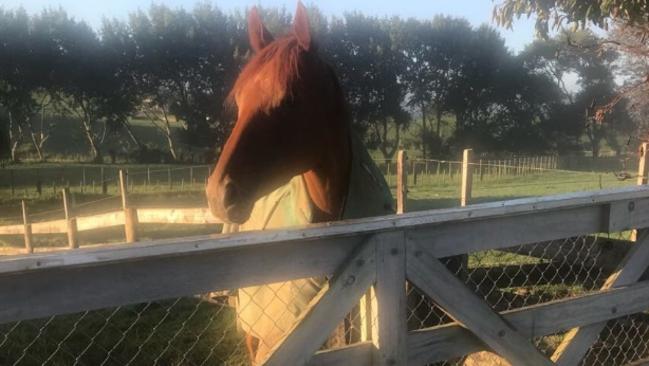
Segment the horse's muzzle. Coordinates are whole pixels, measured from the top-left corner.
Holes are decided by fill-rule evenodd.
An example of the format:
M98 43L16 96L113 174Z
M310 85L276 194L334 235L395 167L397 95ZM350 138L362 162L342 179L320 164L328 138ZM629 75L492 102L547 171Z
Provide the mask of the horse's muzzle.
M211 176L206 189L206 193L208 205L213 215L227 223L232 223L241 224L247 221L250 216L252 209L252 202L246 198L241 188L234 182L230 178L226 176L219 182L211 182Z

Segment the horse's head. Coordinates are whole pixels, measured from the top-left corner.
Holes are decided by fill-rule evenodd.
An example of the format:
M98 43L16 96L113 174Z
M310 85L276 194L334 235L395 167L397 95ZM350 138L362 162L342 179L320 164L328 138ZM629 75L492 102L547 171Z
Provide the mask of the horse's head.
M314 171L331 159L330 149L342 148L339 141L347 139L347 121L345 117L344 100L334 73L319 57L311 40L307 15L303 5L298 3L292 31L288 34L275 40L262 23L255 8L250 11L248 19L248 34L253 55L239 76L230 94L230 100L237 106L237 119L232 132L223 148L213 173L209 178L206 189L209 206L214 215L229 223L243 223L249 218L254 202L261 197L289 181L294 176Z

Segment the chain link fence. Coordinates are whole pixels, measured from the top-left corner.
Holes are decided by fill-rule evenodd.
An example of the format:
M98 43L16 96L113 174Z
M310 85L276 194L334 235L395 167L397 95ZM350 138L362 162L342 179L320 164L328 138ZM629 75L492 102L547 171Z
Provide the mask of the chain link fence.
M0 365L107 365L115 366L136 365L243 365L260 364L287 333L325 283L326 279L309 278L226 291L111 308L0 325ZM341 347L361 340L362 316L357 305L345 318L321 348L326 349Z
M447 258L443 261L448 268L495 310L500 312L572 297L598 292L615 269L631 244L632 231L622 233L590 235L487 251L471 253L466 256ZM623 365L649 357L649 314L643 312L609 321L596 343L589 349L581 364L585 366L596 365ZM408 330L414 330L452 323L452 319L431 299L413 285L407 283L408 303ZM549 358L561 343L565 334L559 333L535 338L534 343ZM478 365L486 359L474 359L470 356L435 364L440 365ZM492 357L488 362L495 362Z
M166 300L0 325L0 365L246 365L261 362L288 332L326 283L327 278L309 278L227 291ZM599 291L628 246L631 232L614 235L590 235L473 253L445 259L444 263L471 289L481 297L495 310L500 312ZM610 321L583 361L582 365L623 365L649 356L649 317L644 312ZM416 287L408 283L406 287L408 306L407 320L410 331L454 322L446 313ZM376 320L358 305L346 316L322 347L326 349L339 347L370 339L371 326ZM536 338L535 343L542 352L550 357L565 336L560 333ZM445 365L470 364L470 357L439 363ZM365 298L360 303L373 301Z

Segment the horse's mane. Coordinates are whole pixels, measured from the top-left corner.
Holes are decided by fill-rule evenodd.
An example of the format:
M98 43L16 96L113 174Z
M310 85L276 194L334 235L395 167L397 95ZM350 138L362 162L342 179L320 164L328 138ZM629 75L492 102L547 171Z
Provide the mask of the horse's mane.
M245 66L230 93L228 99L230 105L238 100L245 99L247 106L266 111L278 106L286 96L291 96L292 92L291 87L299 77L299 60L301 52L306 52L299 46L297 38L292 35L288 35L274 41L255 54Z

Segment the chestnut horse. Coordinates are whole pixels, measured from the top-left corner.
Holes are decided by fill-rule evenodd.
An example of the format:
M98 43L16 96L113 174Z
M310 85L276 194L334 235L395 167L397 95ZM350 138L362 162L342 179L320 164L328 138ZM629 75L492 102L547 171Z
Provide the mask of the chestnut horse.
M344 96L334 71L320 58L312 41L306 11L302 4L298 3L292 31L276 40L263 25L256 10L252 8L248 17L248 34L253 54L239 76L230 94L230 98L237 108L237 120L206 186L207 202L213 214L228 224L238 224L241 230L255 230L393 213L391 195L384 179L357 138L352 133ZM304 279L238 290L238 311L239 323L247 333L247 346L254 364L262 361L320 289L325 279Z

